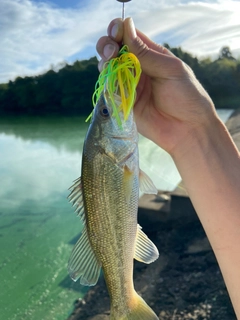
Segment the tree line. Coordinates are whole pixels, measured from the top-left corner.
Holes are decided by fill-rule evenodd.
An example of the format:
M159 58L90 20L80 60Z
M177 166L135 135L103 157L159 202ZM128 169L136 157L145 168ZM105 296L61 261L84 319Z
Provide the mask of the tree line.
M88 115L92 109L92 96L98 76L97 60L95 57L88 60L77 61L72 65L64 64L57 70L53 67L48 71L41 75L29 77L17 77L14 81L10 81L6 84L0 84L0 114L5 115L75 115ZM172 48L167 44L164 45L191 67L203 86L207 91L213 100L217 108L236 108L240 107L240 59L236 59L232 54L229 47L222 48L217 59L213 60L209 58L199 59L191 54L182 50L181 47L176 48Z
M51 69L44 74L30 77L17 77L14 81L10 81L6 84L0 85L0 114L13 115L19 114L24 115L88 115L92 109L91 98L99 72L97 68L97 58L92 58L88 60L77 61L72 65L66 64L58 70Z

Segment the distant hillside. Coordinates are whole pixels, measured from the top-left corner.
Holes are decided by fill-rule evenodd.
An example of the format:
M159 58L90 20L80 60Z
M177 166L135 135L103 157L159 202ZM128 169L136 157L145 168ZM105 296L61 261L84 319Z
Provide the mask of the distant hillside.
M51 114L62 115L88 115L92 109L92 103L91 99L98 76L97 61L95 57L88 60L77 61L72 65L67 64L58 71L50 70L42 75L31 77L17 77L14 82L10 80L8 84L0 85L0 114L43 115L47 115Z
M65 64L59 71L50 70L44 74L32 77L17 77L14 81L10 81L6 84L0 84L0 114L9 115L15 115L19 114L24 115L88 115L92 109L92 103L91 99L98 76L97 60L95 57L88 60L76 61L73 65ZM210 58L200 60L189 53L185 52L180 48L171 48L165 44L173 53L187 63L193 70L198 78L213 100L217 108L236 108L240 107L240 60L233 57L229 48L227 47L222 48L217 59L212 61Z

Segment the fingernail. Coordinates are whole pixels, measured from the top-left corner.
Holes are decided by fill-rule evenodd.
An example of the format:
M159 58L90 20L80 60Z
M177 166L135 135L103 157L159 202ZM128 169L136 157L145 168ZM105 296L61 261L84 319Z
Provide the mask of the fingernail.
M132 39L130 40L134 40L137 36L135 26L132 18L131 17L128 19L129 23L129 29L128 27L129 33L129 37Z
M115 51L115 46L111 44L107 44L103 49L103 53L104 57L108 60L109 59L112 57Z
M111 30L111 35L113 38L117 38L116 37L118 33L119 28L118 24L114 24Z

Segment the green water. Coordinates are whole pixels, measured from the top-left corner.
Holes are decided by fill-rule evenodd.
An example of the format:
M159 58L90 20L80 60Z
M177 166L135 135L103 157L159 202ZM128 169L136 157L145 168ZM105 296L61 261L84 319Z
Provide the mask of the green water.
M0 119L0 179L1 183L0 192L0 281L1 285L0 296L0 309L1 319L10 320L30 319L43 320L66 319L72 309L74 300L84 295L86 289L70 279L67 273L67 262L73 245L76 241L82 227L80 220L75 215L67 200L68 188L74 180L80 175L81 155L82 145L87 126L82 119L77 118L57 119Z

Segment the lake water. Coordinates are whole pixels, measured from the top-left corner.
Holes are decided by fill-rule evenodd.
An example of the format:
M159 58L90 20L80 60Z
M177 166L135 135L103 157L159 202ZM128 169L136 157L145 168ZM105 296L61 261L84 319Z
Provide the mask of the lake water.
M81 165L81 151L87 126L82 118L24 118L0 119L0 260L0 311L1 319L10 320L65 320L72 310L74 301L85 294L87 289L72 281L67 274L67 262L72 248L78 237L82 227L80 220L75 215L71 206L67 201L68 189L74 180L79 177ZM139 143L141 168L149 174L154 181L158 189L167 190L173 190L181 179L171 158L151 142L141 137ZM228 110L221 112L221 117L225 120L232 112Z

